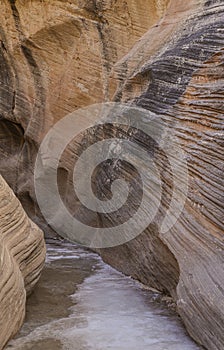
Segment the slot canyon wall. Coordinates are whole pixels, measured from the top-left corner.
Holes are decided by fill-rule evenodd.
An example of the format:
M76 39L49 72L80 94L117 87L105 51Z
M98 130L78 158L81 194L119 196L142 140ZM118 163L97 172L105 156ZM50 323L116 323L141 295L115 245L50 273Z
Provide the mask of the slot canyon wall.
M103 259L118 269L148 285L172 295L176 301L178 310L191 336L199 343L210 349L224 349L224 310L223 293L224 279L223 232L224 228L223 153L224 135L223 131L224 45L224 1L190 0L186 2L178 0L141 0L43 1L3 0L0 5L0 67L0 172L18 197L31 219L49 234L50 228L43 220L36 202L33 181L34 163L39 146L44 136L52 126L70 112L93 103L111 101L132 103L157 114L167 123L173 126L174 132L187 156L189 175L189 191L185 207L176 225L166 235L159 235L156 223L152 223L143 234L127 244L114 248L100 250ZM72 185L72 159L78 155L81 143L75 142L65 153L60 165L59 182L70 210L76 211L70 189ZM169 170L164 176L163 193L170 193ZM104 172L98 182L98 192L104 191ZM110 136L117 135L112 126L106 133ZM163 206L168 207L169 195L165 195ZM101 137L103 133L98 133L92 142Z
M43 233L28 217L24 211L20 203L2 177L0 175L0 267L0 308L1 312L0 317L0 349L2 349L9 339L14 336L19 330L24 320L25 315L26 297L31 293L39 278L44 264L46 251L45 246Z

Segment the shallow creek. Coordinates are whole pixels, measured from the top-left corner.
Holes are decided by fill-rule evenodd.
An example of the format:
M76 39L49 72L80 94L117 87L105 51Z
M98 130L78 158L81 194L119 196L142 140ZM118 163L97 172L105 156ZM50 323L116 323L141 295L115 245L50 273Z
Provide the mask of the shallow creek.
M26 320L21 332L8 345L6 349L23 350L101 350L109 349L116 350L195 350L199 348L187 335L179 318L174 311L167 307L165 302L161 302L161 296L146 289L138 283L116 271L107 265L94 253L69 243L56 241L48 243L48 253L45 267L38 285L33 294L28 298Z

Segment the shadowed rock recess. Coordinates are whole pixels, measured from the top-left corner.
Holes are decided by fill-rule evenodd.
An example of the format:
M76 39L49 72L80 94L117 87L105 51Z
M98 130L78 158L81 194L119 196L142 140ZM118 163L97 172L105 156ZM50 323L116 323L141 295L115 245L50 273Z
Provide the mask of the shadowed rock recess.
M0 267L0 334L0 349L2 349L8 340L16 334L22 325L25 315L26 296L30 294L38 280L45 260L45 246L43 233L27 216L18 200L0 175Z
M33 171L36 154L43 137L54 123L76 109L98 102L111 101L132 103L158 114L172 129L187 156L189 175L189 190L185 207L177 223L168 233L160 236L156 221L149 226L145 232L131 242L118 247L100 250L103 259L118 269L148 285L171 295L176 301L178 310L191 336L208 349L220 350L224 349L224 255L223 251L224 213L223 169L224 165L224 123L223 119L224 77L224 0L191 0L187 1L173 0L104 0L79 1L3 0L0 5L0 152L0 171L22 203L29 216L49 234L50 227L44 222L35 199L33 180ZM122 134L124 139L129 137L127 132L119 130L111 124L99 131L80 137L68 146L61 159L58 180L61 194L69 209L75 214L79 209L79 205L72 195L72 171L75 161L85 146L101 139ZM172 189L172 175L164 157L158 152L139 134L135 141L147 150L152 151L163 181L163 193L159 216L168 208ZM111 189L107 187L107 176L113 178L114 164L109 163L96 171L95 192L103 199L108 198ZM108 216L93 218L82 213L82 219L93 224L111 225L116 218ZM18 286L14 300L25 301L22 278L19 273ZM136 176L132 167L118 169L129 180ZM124 219L128 218L136 207L134 202L123 211ZM7 252L5 256L16 272L18 267ZM22 318L12 318L19 328Z

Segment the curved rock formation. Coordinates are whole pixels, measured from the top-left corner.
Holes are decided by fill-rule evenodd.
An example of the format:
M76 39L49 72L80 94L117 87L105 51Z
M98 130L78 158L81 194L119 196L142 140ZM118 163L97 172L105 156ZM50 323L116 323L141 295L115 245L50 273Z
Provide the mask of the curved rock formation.
M224 156L223 152L224 140L223 100L224 96L224 50L223 27L224 4L218 1L194 3L195 7L187 9L179 14L185 21L176 23L175 19L170 25L170 19L174 17L174 1L159 27L152 28L121 62L116 63L115 71L120 80L118 89L114 97L118 101L134 100L136 104L160 115L173 129L187 155L190 180L188 198L183 212L176 225L165 235L158 236L156 228L151 227L140 237L124 246L103 251L102 255L106 260L122 271L162 290L168 289L177 301L178 310L189 332L196 341L209 349L223 349L224 339L222 330L224 325L223 282L224 275L223 271L224 197L224 181L223 174ZM176 264L165 256L160 239L169 248L176 260ZM166 40L167 30L172 33L169 44L158 48L161 40ZM161 260L162 260L169 272L164 278L165 270ZM121 77L124 65L126 70L125 78ZM169 180L164 191L169 193ZM187 7L192 3L186 4L179 5ZM176 18L179 12L175 7Z
M109 76L115 62L123 56L146 31L152 25L162 16L169 0L125 0L117 1L111 0L103 1L99 0L83 1L78 0L46 2L41 1L3 0L0 5L0 16L1 20L0 35L0 61L1 65L0 80L0 130L1 174L6 177L9 184L20 200L23 206L33 220L45 227L37 206L33 186L33 170L37 149L44 135L55 122L77 108L108 99L109 93Z
M89 1L55 1L47 4L42 1L5 0L1 3L0 60L2 68L0 74L0 145L1 153L0 168L31 217L44 227L48 229L41 216L36 202L33 185L33 168L37 150L43 137L52 125L73 110L90 104L109 100L133 103L157 114L172 128L187 156L189 175L189 191L186 205L176 225L165 235L159 235L156 221L142 235L125 245L100 251L103 258L118 269L149 285L172 295L176 300L178 309L192 337L209 349L223 350L224 336L222 331L224 324L223 285L223 232L224 228L223 189L223 146L224 142L223 111L224 1L191 0L187 2L174 0L120 1L107 0ZM64 153L58 174L60 189L72 211L78 210L71 195L72 177L72 161L79 153L81 144L79 140ZM169 204L172 183L168 168L159 160L160 170L164 170L164 196L161 210L166 210ZM117 135L117 130L113 128L95 134L94 141L105 135ZM98 186L98 194L103 195L105 179L102 171ZM150 151L150 146L140 137L139 142Z
M24 320L25 312L26 296L30 294L38 280L45 260L45 246L42 231L33 223L28 218L18 200L0 175L0 277L0 344L0 349L2 349L9 339L13 337L19 330Z

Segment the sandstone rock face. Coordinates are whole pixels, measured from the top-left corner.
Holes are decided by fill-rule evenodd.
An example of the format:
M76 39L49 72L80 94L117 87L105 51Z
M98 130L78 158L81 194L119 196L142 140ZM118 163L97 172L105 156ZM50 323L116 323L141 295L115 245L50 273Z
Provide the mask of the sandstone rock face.
M121 58L148 29L162 17L169 0L127 0L117 1L111 0L103 1L99 0L83 1L78 0L49 2L40 0L36 1L5 0L0 3L1 22L0 39L0 58L1 66L0 79L1 83L0 90L1 97L0 104L0 132L1 172L17 195L33 220L40 216L34 195L32 176L37 149L44 135L55 122L74 110L92 103L101 102L109 98L109 76L115 62Z
M142 235L125 245L99 251L104 259L118 269L159 290L170 293L176 300L178 309L191 336L208 349L221 350L224 345L223 329L224 325L223 287L224 283L223 252L224 209L223 204L223 155L224 133L223 109L224 7L223 1L191 0L187 2L174 0L166 1L128 1L61 1L47 2L39 1L3 1L0 6L1 13L0 80L0 147L1 151L0 170L20 199L30 216L44 228L46 226L36 203L33 184L33 168L37 150L45 134L54 123L73 110L93 103L106 101L129 102L155 113L170 125L187 156L189 176L189 190L185 207L176 225L165 235L159 234L157 223L153 222ZM71 195L73 159L79 155L82 144L79 139L67 149L60 164L58 180L60 191L73 212L78 209ZM170 199L169 194L172 189L168 167L164 174L164 197L161 207L168 208ZM90 141L94 142L102 137L117 136L119 132L112 127L97 133ZM98 194L102 196L105 183L105 172L102 172L98 184ZM151 147L141 137L139 141L146 149ZM167 168L158 158L160 170ZM132 214L132 206L124 215ZM112 173L110 167L106 173Z
M0 349L2 349L9 339L17 333L23 322L25 314L25 309L26 297L32 290L39 278L45 259L45 246L42 231L32 222L28 218L18 200L0 175L0 277L0 331Z
M116 89L120 78L111 79L112 73L117 64L143 34L160 20L166 11L169 0L123 1L58 1L50 3L39 1L4 1L0 3L1 22L0 41L1 82L0 91L1 96L0 103L0 128L1 172L22 203L25 209L33 220L49 230L42 219L36 201L33 185L33 169L37 150L43 137L49 129L56 121L75 109L94 103L109 100ZM137 76L135 87L144 89L144 82L139 84ZM180 12L186 17L184 6L180 6ZM121 72L121 77L127 75L126 69ZM165 40L169 39L169 31L166 35ZM174 16L171 10L170 21ZM152 37L148 47L152 45ZM173 11L176 5L172 5ZM172 27L172 22L168 27Z

